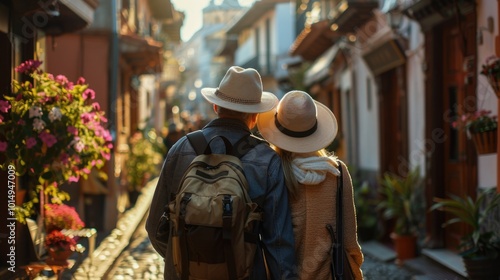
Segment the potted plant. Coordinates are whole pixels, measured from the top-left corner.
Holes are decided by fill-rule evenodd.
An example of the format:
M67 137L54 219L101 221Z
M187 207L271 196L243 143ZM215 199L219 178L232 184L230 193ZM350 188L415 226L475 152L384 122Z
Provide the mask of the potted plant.
M27 77L30 81L22 81L14 79L12 83L12 92L4 93L5 100L0 100L0 151L5 157L5 161L0 163L0 167L4 169L14 166L18 176L28 175L30 200L16 208L16 219L22 223L26 222L26 218L35 214L38 206L42 217L46 197L56 203L69 199L69 196L57 187L63 183L79 181L80 177L87 177L93 167L98 168L104 166L104 161L109 159L112 146L112 138L110 132L104 127L107 121L98 103L94 101L95 93L85 82L81 77L75 84L62 75L53 75L42 70L41 61L29 60L16 67L17 76Z
M397 262L401 263L407 259L414 258L417 253L417 245L418 229L422 222L425 211L425 205L423 193L423 183L420 176L420 170L417 166L405 176L401 176L391 173L385 173L380 183L380 190L381 197L377 209L381 210L384 218L388 220L395 220L394 228L391 233L391 237L394 242L397 258Z
M69 206L64 204L45 204L45 226L47 232L51 232L55 230L60 230L67 229L76 230L80 229L84 227L84 222L80 218L74 207Z
M67 264L67 260L75 250L76 246L76 242L74 238L70 236L64 234L58 230L54 230L48 234L45 238L45 242L44 244L49 253L50 258L45 261L49 264L56 264L63 265Z
M129 152L126 164L127 168L127 177L129 196L132 204L134 204L141 190L150 178L158 175L159 174L165 150L162 138L157 135L154 129L148 129L150 130L136 132L131 138L129 142Z
M447 212L455 217L448 220L442 225L445 226L456 223L464 223L470 226L471 232L467 235L462 237L462 241L460 245L460 254L463 259L469 279L497 279L500 275L500 232L484 228L485 222L490 219L495 211L500 211L500 193L496 193L496 188L492 188L487 190L480 192L475 200L469 196L465 197L450 195L450 198L434 198L435 203L430 207L430 211L439 210Z
M462 114L452 123L453 128L466 131L469 138L473 139L478 154L482 154L495 153L497 145L497 129L498 123L497 116L492 115L491 111L487 110L480 110L475 112Z
M370 187L368 181L364 181L360 182L354 175L352 181L354 193L354 198L356 214L357 225L358 233L358 238L362 241L367 241L376 238L377 229L378 221L377 217L373 214L376 207L376 201ZM349 165L350 174L356 174L356 171Z

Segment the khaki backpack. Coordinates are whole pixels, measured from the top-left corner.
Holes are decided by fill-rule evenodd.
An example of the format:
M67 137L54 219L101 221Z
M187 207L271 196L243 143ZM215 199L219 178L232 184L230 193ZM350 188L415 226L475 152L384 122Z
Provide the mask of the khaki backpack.
M172 246L173 260L178 276L182 279L204 279L231 280L248 278L251 272L258 241L258 234L255 230L256 225L263 217L257 204L251 200L248 194L248 184L239 158L261 141L250 135L243 138L235 144L235 150L228 139L222 136L216 136L207 142L201 130L186 135L198 156L191 162L182 179L174 200L169 203L169 216L172 228ZM226 149L226 154L212 154L210 143L218 138L223 141Z

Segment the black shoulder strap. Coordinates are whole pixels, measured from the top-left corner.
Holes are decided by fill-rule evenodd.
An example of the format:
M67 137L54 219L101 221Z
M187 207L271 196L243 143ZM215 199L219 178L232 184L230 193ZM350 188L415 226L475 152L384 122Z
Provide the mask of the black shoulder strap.
M336 210L337 216L336 229L337 239L338 245L336 253L337 253L336 260L337 261L336 266L336 273L341 277L343 276L344 260L344 253L343 245L344 247L343 238L343 180L342 164L339 160L339 167L340 175L338 179L337 194L337 212Z
M255 147L259 144L264 142L264 141L250 134L244 136L239 140L235 143L233 152L235 156L239 158L243 157L246 153Z
M208 144L202 130L196 130L198 131L191 132L186 135L187 138L194 149L197 155L203 154Z
M233 155L239 158L243 157L246 153L259 144L264 142L264 141L250 134L244 136L233 145ZM202 131L198 129L197 131L191 132L186 135L190 143L193 147L197 155L203 154L207 148L208 143Z

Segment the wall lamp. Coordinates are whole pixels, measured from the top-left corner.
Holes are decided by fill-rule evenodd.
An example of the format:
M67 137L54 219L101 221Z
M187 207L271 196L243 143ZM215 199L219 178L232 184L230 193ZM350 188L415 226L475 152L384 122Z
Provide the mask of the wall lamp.
M404 15L400 9L396 7L388 12L387 15L387 19L388 23L393 30L399 30L403 21L404 17Z
M478 44L481 45L483 44L483 31L487 31L491 34L493 34L494 30L494 20L491 16L487 18L487 24L486 26L482 26L478 28L477 37Z
M54 1L47 5L45 10L48 15L53 17L57 17L60 16L60 12L58 2L58 0L54 0Z

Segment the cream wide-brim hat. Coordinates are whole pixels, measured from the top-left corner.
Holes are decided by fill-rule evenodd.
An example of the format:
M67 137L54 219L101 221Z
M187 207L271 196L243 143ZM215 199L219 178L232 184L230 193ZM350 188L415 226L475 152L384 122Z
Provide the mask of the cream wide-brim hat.
M272 93L263 91L261 76L254 68L244 68L236 66L230 67L220 83L219 88L202 88L201 91L203 97L209 102L225 108L240 112L249 113L259 113L266 112L273 109L279 102L278 98Z
M258 129L263 138L272 144L284 150L299 153L307 153L317 151L326 147L335 139L338 129L337 121L332 111L323 104L312 99L309 94L301 91L291 91L284 95L276 108L268 112L259 114L257 121Z

